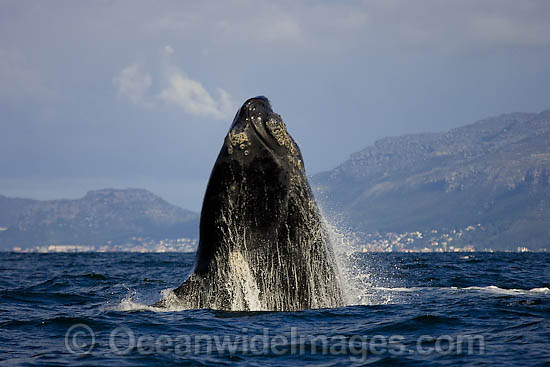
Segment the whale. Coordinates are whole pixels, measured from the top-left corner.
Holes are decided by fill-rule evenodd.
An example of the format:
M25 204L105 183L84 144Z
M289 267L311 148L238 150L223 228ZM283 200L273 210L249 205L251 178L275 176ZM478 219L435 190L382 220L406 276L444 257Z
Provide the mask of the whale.
M205 192L200 218L199 239L194 268L189 276L174 292L179 302L186 308L199 309L204 308L233 311L294 311L308 309L340 307L344 305L344 295L327 225L316 202L308 182L300 149L289 133L280 115L273 112L270 101L263 95L246 100L237 112L213 167Z

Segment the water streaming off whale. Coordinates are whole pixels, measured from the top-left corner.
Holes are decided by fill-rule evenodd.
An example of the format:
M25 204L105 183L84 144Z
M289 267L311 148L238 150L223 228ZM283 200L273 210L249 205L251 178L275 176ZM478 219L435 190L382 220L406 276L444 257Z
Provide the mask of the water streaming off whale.
M207 308L229 310L267 310L288 311L342 306L345 302L328 231L307 181L301 153L296 143L288 133L282 118L272 110L270 103L264 96L248 99L238 111L213 168L204 198L200 226L200 238L194 271L186 281L174 291L182 305L188 308Z

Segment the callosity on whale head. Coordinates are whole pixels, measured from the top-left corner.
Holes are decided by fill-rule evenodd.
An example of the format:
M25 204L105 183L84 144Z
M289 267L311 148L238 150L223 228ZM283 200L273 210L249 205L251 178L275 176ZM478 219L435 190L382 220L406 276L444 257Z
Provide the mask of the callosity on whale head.
M267 98L261 96L247 100L239 110L235 118L226 138L225 145L227 149L227 153L231 155L236 152L234 159L240 159L244 162L251 162L255 156L265 154L271 154L273 159L279 163L284 164L287 169L289 164L302 171L303 167L301 154L297 145L287 132L286 127L280 115L273 112L270 102Z
M306 178L302 157L298 146L289 134L280 116L274 113L268 98L256 97L246 101L237 113L213 168L206 191L201 212L199 244L193 273L175 292L186 307L232 310L272 310L287 311L314 308L335 307L343 305L343 297L327 230Z

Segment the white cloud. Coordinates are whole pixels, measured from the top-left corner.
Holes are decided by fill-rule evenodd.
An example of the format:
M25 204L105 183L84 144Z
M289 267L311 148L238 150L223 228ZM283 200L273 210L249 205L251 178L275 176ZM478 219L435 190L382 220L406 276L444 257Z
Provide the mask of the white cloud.
M145 101L145 96L152 84L152 78L149 73L141 71L140 67L136 64L132 64L122 70L118 75L113 78L113 83L118 89L118 94L126 97L136 104L142 103L148 105L149 103Z
M168 86L162 90L159 96L161 100L167 103L176 105L182 108L185 113L196 116L218 119L225 119L230 117L233 112L233 106L230 94L223 89L217 88L218 99L215 99L205 88L200 82L190 78L181 70L173 65L167 77L167 82Z
M166 103L175 105L179 107L186 113L190 115L207 118L212 118L221 120L230 118L234 109L230 94L222 88L217 88L216 92L219 98L214 98L207 90L200 81L194 80L172 62L171 56L175 51L172 46L168 45L164 47L164 61L162 67L162 71L165 79L163 82L164 87L158 96L159 99Z
M152 85L152 77L150 73L143 71L139 65L135 63L128 66L113 78L113 83L118 89L118 94L126 97L134 103L149 107L155 105L159 100L165 103L178 106L187 114L199 117L218 119L226 119L232 117L235 108L230 93L220 87L216 89L217 99L210 94L200 81L191 78L171 61L170 57L175 51L172 46L168 45L163 48L164 54L164 59L161 66L163 78L158 82L162 89L156 97L152 93L148 93Z

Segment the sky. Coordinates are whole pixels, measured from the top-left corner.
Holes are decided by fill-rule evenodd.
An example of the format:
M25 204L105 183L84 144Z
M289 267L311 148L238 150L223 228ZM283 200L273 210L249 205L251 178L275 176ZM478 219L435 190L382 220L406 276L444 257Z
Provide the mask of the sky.
M249 96L266 95L301 148L308 174L329 170L346 160L349 155L384 137L413 133L444 131L495 115L512 112L539 112L550 107L550 0L518 0L243 1L60 1L0 0L0 195L45 199L82 197L89 189L143 187L182 207L199 211L209 174L236 111Z

